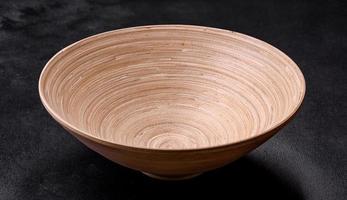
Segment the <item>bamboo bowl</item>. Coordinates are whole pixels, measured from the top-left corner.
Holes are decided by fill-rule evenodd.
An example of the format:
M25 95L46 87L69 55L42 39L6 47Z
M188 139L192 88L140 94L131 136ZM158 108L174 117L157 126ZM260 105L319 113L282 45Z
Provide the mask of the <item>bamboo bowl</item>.
M55 55L46 65L41 74L39 82L39 91L42 103L55 120L85 145L107 158L119 164L142 172L153 177L171 180L189 178L206 171L223 166L244 155L264 142L278 131L296 112L303 101L305 90L305 83L303 75L297 65L281 51L266 43L246 35L230 31L212 28L186 25L157 25L122 29L99 34L79 41L65 48Z

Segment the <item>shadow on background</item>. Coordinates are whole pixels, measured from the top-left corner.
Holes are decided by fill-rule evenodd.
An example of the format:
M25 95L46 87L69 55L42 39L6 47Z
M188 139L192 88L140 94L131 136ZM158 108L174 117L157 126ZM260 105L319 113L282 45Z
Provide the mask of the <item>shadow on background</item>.
M181 181L162 181L149 178L141 173L122 167L107 160L91 152L84 154L76 160L67 162L61 162L52 169L40 173L41 178L36 196L40 198L61 199L168 199L176 199L185 198L200 199L233 198L237 197L246 198L287 199L302 199L300 193L294 189L295 186L290 185L285 181L260 165L249 157L245 157L223 168L206 173L198 177L189 180Z

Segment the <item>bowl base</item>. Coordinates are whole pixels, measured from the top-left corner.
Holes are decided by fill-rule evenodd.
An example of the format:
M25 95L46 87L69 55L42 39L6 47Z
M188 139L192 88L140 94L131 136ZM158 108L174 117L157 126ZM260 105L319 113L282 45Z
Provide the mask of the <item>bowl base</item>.
M202 173L191 174L185 175L168 176L166 176L153 174L145 172L141 172L144 174L152 178L157 179L170 181L183 180L189 179L193 178L202 174Z

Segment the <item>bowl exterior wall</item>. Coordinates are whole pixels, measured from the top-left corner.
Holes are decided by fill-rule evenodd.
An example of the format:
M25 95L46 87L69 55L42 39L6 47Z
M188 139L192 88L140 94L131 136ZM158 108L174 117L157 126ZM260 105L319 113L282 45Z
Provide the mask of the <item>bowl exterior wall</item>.
M247 141L215 148L195 150L160 150L142 149L120 146L112 146L94 141L93 140L82 136L75 133L70 130L66 129L80 141L94 151L108 159L123 166L136 170L160 176L170 177L171 176L181 176L200 173L204 172L224 166L246 154L260 145L276 133L279 129L276 129L263 135Z

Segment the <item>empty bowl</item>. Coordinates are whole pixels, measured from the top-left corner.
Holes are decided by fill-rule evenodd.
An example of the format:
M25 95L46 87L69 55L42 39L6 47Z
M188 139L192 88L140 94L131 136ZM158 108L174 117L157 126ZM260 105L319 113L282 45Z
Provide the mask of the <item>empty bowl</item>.
M43 104L52 117L74 136L88 147L105 157L119 164L142 172L152 177L172 180L189 178L210 170L223 166L241 157L267 140L289 121L297 111L303 100L305 91L305 83L303 75L297 65L286 55L267 43L246 35L222 29L185 25L154 25L120 29L99 34L79 41L58 52L45 66L39 79L39 93Z

